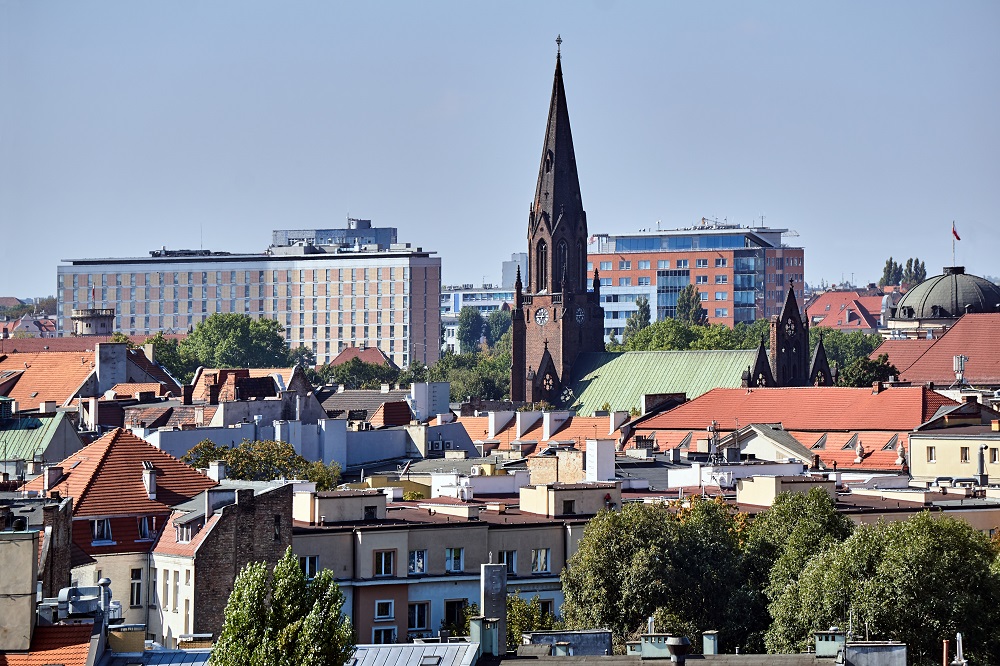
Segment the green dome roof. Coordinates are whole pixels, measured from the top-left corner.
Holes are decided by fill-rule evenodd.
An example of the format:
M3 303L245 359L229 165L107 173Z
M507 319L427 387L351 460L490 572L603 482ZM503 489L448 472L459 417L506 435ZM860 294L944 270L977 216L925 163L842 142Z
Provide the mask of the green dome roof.
M1000 308L1000 287L983 278L965 273L964 267L945 267L942 275L932 277L910 289L899 302L896 308L895 319L928 319L957 318L967 313L978 313L997 312Z

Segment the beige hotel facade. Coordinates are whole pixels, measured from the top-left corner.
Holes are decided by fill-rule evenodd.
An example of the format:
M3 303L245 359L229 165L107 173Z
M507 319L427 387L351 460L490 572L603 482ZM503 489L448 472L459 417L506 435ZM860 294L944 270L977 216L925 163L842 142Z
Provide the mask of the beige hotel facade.
M314 351L318 364L326 363L348 346L378 347L401 368L415 361L432 365L440 356L440 311L441 259L407 244L393 244L387 248L298 245L273 247L261 254L235 254L197 250L152 250L148 257L77 259L66 260L57 269L58 328L64 336L71 333L73 310L114 309L114 329L139 338L158 333L185 333L214 313L236 313L279 321L292 348L302 345Z

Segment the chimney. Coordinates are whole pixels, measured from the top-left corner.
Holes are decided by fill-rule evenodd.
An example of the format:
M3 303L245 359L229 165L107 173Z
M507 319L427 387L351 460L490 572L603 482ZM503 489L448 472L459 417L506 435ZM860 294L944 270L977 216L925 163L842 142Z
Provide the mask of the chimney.
M972 395L968 395L964 396L964 404L979 404L979 396L974 394Z
M877 381L872 383L872 393L877 394L881 393L884 389L884 385L882 381Z
M711 630L703 632L703 655L714 655L718 654L718 630Z
M60 466L46 466L43 470L43 494L47 496L52 488L59 482L63 474L63 468Z
M151 343L143 345L143 352L147 359L152 363L156 362L155 358L154 345Z
M56 401L44 401L39 404L39 412L44 414L53 413L56 411Z
M629 420L630 413L627 411L611 411L610 414L609 434L611 434Z
M225 461L219 460L209 462L208 474L207 472L208 477L217 482L220 482L227 478L227 466Z
M219 405L219 393L220 385L216 383L212 383L208 385L209 399L209 405Z
M182 405L191 405L193 400L194 385L182 385Z
M1000 420L996 419L992 419L990 423L991 427L991 431L997 432L1000 431Z
M153 462L149 461L143 461L142 479L148 498L152 500L156 500L156 471Z
M204 427L204 418L205 414L204 405L199 405L194 407L194 422L196 426L200 427Z

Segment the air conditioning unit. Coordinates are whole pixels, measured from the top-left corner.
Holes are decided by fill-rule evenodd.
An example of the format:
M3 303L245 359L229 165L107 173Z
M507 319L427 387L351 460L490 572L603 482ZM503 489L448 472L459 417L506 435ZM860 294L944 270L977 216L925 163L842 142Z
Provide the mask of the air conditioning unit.
M473 476L477 476L481 475L482 469L480 465L473 465L470 470L470 475Z

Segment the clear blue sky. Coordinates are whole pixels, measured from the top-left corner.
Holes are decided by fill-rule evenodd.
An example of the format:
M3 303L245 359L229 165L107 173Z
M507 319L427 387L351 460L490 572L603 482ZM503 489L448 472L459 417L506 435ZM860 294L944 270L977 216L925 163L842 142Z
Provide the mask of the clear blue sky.
M441 254L445 283L499 281L501 261L525 247L527 216L540 156L558 32L562 34L565 82L590 233L692 225L703 216L745 224L764 214L766 225L793 228L806 252L806 281L877 280L886 257L920 256L932 276L951 263L950 221L959 228L958 262L979 275L1000 273L1000 2L583 2L252 2L78 2L0 1L0 295L34 296L54 293L57 261L65 257L140 256L157 247L263 251L272 229L340 225L348 214L399 228L400 238Z

